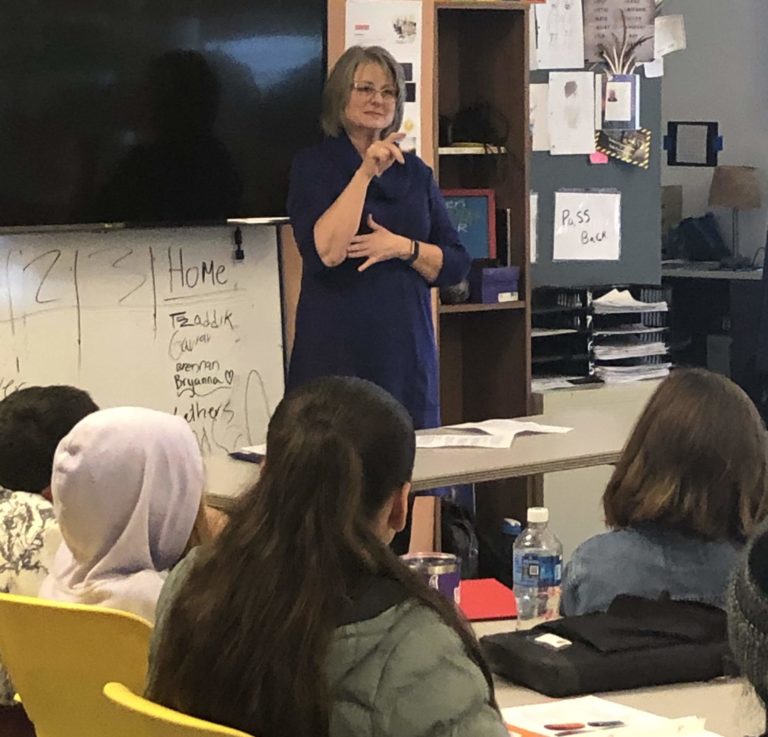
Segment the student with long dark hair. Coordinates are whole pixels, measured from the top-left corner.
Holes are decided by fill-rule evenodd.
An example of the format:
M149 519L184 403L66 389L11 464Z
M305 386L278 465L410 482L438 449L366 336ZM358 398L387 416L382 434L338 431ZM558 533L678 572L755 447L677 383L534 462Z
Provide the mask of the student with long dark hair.
M490 675L474 637L451 604L414 575L387 547L393 536L405 525L415 446L412 421L402 406L381 388L361 379L330 377L305 384L282 400L269 424L266 462L258 483L241 500L226 529L210 548L200 548L172 571L160 600L150 663L149 698L182 711L244 730L260 737L323 737L495 735L506 735L496 704Z

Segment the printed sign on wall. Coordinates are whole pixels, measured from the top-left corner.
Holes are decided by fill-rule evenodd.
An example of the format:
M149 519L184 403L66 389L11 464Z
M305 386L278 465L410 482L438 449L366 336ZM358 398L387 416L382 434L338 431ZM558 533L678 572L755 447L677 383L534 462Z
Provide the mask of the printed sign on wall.
M621 193L612 191L557 191L555 195L553 257L554 261L576 260L581 261L617 261L620 257L621 225Z

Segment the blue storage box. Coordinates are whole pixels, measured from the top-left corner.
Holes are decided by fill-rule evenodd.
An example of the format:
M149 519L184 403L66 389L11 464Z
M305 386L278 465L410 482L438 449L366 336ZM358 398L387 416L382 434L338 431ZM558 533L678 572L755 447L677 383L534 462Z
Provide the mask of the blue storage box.
M520 271L519 267L490 267L481 263L472 264L469 278L470 286L470 302L488 304L514 301L518 299L518 284Z

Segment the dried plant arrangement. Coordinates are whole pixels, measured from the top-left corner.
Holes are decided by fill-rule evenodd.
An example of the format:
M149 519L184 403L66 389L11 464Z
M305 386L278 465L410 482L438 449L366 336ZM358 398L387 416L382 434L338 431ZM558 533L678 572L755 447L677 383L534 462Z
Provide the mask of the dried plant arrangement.
M634 54L635 50L644 43L652 38L652 36L643 36L631 43L628 40L628 28L625 13L621 10L621 15L623 31L621 40L613 33L614 42L612 46L600 44L598 48L606 66L606 71L612 75L632 74L637 66L637 60Z

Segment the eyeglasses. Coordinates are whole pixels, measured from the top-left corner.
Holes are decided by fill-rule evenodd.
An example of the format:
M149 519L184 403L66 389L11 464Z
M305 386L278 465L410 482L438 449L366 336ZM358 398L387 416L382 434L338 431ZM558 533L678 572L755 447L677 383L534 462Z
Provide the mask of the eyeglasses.
M352 84L352 89L365 100L369 101L373 99L377 93L381 96L383 102L388 103L394 102L398 96L398 92L396 88L390 87L386 87L379 89L368 83L360 83L356 82Z

